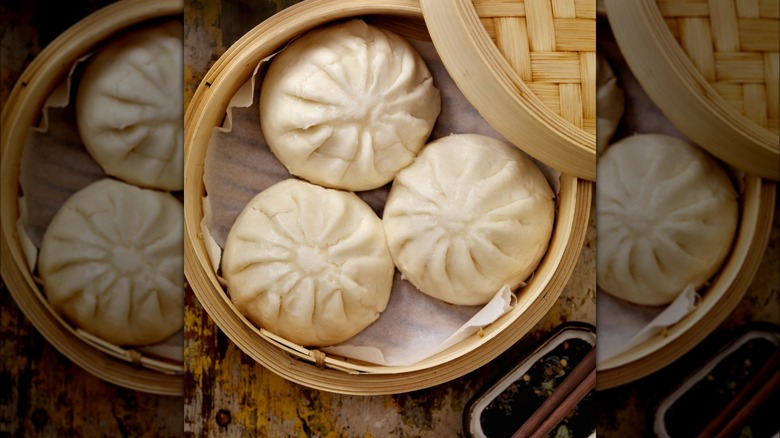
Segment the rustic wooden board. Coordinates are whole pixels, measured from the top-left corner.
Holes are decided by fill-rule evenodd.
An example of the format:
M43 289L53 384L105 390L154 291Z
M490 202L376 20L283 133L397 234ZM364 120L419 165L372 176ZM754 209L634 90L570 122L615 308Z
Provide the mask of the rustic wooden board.
M177 436L181 434L183 421L182 398L148 394L122 388L99 379L80 368L62 355L41 336L13 300L6 286L0 281L0 420L0 436ZM38 53L64 30L93 11L114 1L112 0L79 0L68 3L68 7L55 14L40 5L46 2L3 2L0 6L0 27L2 31L2 58L0 62L0 105L5 103L17 79Z
M181 397L162 396L130 390L106 382L81 369L60 353L39 334L12 299L6 287L2 284L0 293L0 381L0 436L52 437L61 436L179 436L182 430L183 416Z

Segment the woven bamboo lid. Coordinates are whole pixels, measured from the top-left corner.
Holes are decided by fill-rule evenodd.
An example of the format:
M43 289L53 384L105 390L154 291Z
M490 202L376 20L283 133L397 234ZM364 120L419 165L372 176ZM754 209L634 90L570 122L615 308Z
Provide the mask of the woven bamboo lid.
M449 2L434 0L421 0L422 11L433 41L451 75L465 95L480 112L501 134L526 152L548 165L575 176L594 181L596 173L596 147L595 138L596 116L596 57L595 52L596 0L472 0L456 0Z
M690 0L605 0L607 13L616 39L632 71L648 94L674 124L689 137L717 157L738 168L766 178L780 181L780 41L780 5L776 0L724 1Z
M67 30L46 47L30 64L12 90L0 116L3 128L0 132L0 153L2 157L0 187L0 270L11 294L25 315L42 335L60 352L82 368L102 379L121 386L142 391L167 395L183 395L183 376L151 369L132 362L144 362L134 351L125 351L100 345L99 339L90 343L71 326L64 322L49 305L27 262L23 241L15 228L20 215L19 195L21 191L19 177L25 140L29 130L39 119L45 103L56 87L64 81L74 63L94 50L104 41L137 24L163 17L180 16L183 4L178 0L123 0L96 11Z

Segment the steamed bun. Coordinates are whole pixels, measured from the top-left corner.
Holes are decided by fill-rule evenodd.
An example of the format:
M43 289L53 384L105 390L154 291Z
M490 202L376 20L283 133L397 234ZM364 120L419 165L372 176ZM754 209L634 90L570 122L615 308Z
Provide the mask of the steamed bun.
M427 145L412 164L397 174L384 209L383 221L389 247L395 263L403 276L422 292L452 304L475 305L487 303L505 284L515 289L531 274L546 251L551 237L554 215L554 195L540 169L516 148L500 140L475 134L446 136Z
M702 150L683 140L659 134L644 134L625 138L613 144L598 161L597 208L597 233L599 237L597 282L603 290L619 298L641 305L661 305L671 303L688 285L698 288L714 275L729 252L735 233L738 217L737 193L723 169Z
M53 218L43 237L38 264L46 295L54 309L77 327L117 345L150 345L163 340L183 327L183 212L181 203L170 194L137 187L111 179L104 179L89 185L69 197Z
M623 91L618 87L616 78L613 71L605 58L601 55L597 53L597 149L600 153L605 150L615 132L624 111L625 104Z
M440 110L440 94L424 61L406 40L393 33L358 20L347 22L312 31L294 41L273 59L262 84L259 108L262 132L271 150L292 174L323 186L351 190L366 190L379 187L391 181L398 170L409 164L427 140Z
M370 207L353 193L320 187L300 180L290 179L275 184L253 198L236 220L226 240L222 262L222 273L228 284L228 293L239 311L255 324L291 341L306 346L327 346L347 340L375 321L386 307L391 291L394 268L380 220Z
M183 76L182 25L178 20L126 33L99 50L89 61L79 84L76 104L77 126L87 150L108 174L137 185L173 191L183 189Z

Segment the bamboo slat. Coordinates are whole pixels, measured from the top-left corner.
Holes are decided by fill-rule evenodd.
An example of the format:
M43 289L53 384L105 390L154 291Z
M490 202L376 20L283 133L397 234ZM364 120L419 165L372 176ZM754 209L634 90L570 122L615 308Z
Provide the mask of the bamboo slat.
M580 62L584 54L595 55L596 0L457 0L452 4L435 0L421 0L422 11L433 41L453 79L479 112L507 139L540 161L563 172L593 181L595 177L595 101L582 97L591 95L581 88L595 84L595 72L588 63Z
M558 101L542 98L542 102L549 109L576 127L595 136L595 100L583 102L581 96L588 94L580 89L595 84L595 71L579 64L579 56L587 54L595 55L595 8L595 1L551 0L473 0L474 9L501 53L529 87L536 82L558 84L560 88L557 94ZM570 84L577 84L578 91Z
M780 5L777 1L771 0L758 0L758 16L768 18L773 18L777 19L780 18Z
M739 84L743 86L744 101L740 108L740 113L759 126L777 134L775 118L780 102L776 94L771 94L768 89L777 87L780 76L771 67L772 57L777 55L780 48L780 20L772 17L776 13L768 5L775 2L764 2L763 10L758 1L712 1L695 14L688 12L684 14L660 6L670 4L669 0L659 0L658 4L664 18L670 21L674 20L681 31L675 35L684 51L717 92L721 83ZM729 97L733 97L734 90L729 88ZM765 59L769 64L765 66Z

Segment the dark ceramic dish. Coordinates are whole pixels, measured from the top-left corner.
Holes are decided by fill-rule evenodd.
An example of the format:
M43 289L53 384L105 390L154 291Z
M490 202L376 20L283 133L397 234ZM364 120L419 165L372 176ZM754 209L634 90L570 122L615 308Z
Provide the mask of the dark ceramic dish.
M594 328L590 325L578 323L564 323L556 328L538 347L515 367L491 385L482 390L470 400L464 412L464 432L470 437L479 438L483 437L490 438L511 437L513 433L519 429L555 390L581 360L595 347L596 337ZM547 435L551 437L591 436L595 434L595 389L590 391L558 425Z
M690 376L669 396L662 402L657 411L654 426L656 434L660 437L689 437L698 435L712 419L719 415L726 406L780 347L780 327L767 324L751 324L708 361L705 365ZM775 409L780 405L780 393L776 391L748 415L746 422L737 430L737 436L759 438L780 437L780 426ZM759 388L764 385L759 381Z

